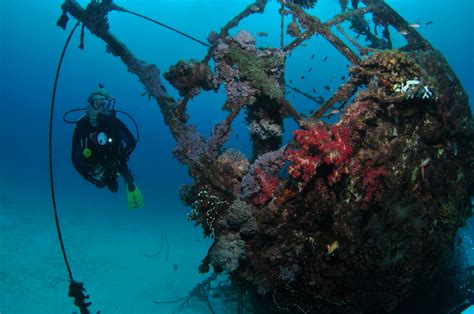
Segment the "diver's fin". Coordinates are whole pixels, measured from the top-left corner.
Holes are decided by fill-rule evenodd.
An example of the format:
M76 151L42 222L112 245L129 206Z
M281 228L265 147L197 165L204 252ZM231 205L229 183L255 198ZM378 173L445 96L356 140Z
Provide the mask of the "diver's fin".
M136 209L140 208L144 206L144 201L141 193L135 183L135 188L132 192L127 189L127 197L129 209Z

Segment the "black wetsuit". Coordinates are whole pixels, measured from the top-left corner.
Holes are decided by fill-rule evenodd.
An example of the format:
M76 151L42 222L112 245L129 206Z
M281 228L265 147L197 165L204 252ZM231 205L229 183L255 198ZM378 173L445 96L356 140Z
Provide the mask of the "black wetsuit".
M133 178L131 173L127 166L127 162L136 145L136 140L122 121L115 117L114 113L100 120L99 126L95 127L91 125L87 117L83 117L78 121L73 135L72 150L72 161L75 168L85 179L98 187L102 187L106 186L113 192L118 191L117 173L123 176L127 184L130 191L134 190ZM101 140L106 139L105 143L100 144L98 140L98 135L102 132L106 135L101 137ZM83 153L86 148L91 150L90 158L86 158ZM102 170L96 171L95 169L100 166Z

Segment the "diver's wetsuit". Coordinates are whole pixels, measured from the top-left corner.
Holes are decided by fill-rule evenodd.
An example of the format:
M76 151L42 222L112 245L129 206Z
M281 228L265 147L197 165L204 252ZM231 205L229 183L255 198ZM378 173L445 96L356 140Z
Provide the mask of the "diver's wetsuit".
M74 131L72 145L72 162L77 171L86 179L98 187L102 187L107 186L113 193L118 191L117 173L123 176L130 191L135 189L132 175L127 165L127 161L136 146L136 140L122 121L115 117L114 112L101 120L98 127L91 126L88 118L84 117L79 120ZM106 141L103 145L99 144L98 135L103 132L101 139L104 140L104 133ZM91 150L90 158L86 158L83 153L86 148Z

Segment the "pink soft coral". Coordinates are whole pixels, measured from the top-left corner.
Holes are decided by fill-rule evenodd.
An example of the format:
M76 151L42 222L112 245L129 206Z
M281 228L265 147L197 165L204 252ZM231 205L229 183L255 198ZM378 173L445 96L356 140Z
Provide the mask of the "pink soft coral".
M292 163L288 168L288 172L291 177L296 179L301 178L304 182L308 182L316 173L317 167L323 164L331 166L332 170L327 180L331 184L338 182L343 174L349 174L349 169L347 165L352 154L352 147L350 141L350 132L349 128L343 126L337 125L332 126L328 131L324 125L319 125L310 128L309 130L298 130L294 131L294 140L298 143L299 149L289 149L286 153L286 159Z
M259 181L260 189L259 193L251 201L256 205L262 205L268 202L273 196L274 192L278 186L279 182L278 178L275 176L264 172L261 168L257 167L254 172L254 174L258 181Z

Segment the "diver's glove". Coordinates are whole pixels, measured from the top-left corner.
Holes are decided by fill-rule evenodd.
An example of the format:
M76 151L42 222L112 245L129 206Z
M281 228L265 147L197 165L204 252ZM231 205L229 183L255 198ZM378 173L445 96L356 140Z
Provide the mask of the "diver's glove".
M94 181L100 182L104 181L105 171L105 169L99 164L100 165L96 165L92 173L90 174Z
M115 172L115 173L118 172L119 166L119 162L116 160L108 160L104 165L104 171L112 173Z
M105 172L103 167L99 164L92 168L86 173L83 176L86 180L90 182L97 187L101 188L105 186Z

